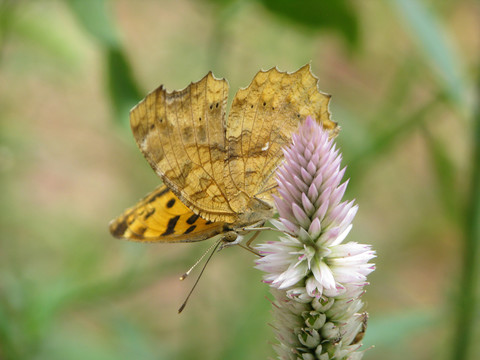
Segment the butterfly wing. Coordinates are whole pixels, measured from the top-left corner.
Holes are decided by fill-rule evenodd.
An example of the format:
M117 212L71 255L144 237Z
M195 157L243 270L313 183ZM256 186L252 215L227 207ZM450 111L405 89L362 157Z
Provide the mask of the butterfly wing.
M124 239L145 242L190 242L204 240L224 232L224 223L210 222L193 213L190 209L183 204L167 186L162 185L149 194L134 206L128 209L121 215L110 223L110 231L113 236Z
M320 92L317 86L317 79L311 72L308 64L293 73L279 72L276 68L266 71L259 71L249 86L238 91L234 98L228 120L227 134L228 150L228 164L225 176L231 178L234 183L234 187L243 191L250 197L254 196L268 203L273 204L271 194L276 183L273 174L283 159L282 148L291 142L291 135L298 129L298 124L308 116L312 116L334 135L338 132L337 124L330 120L330 115L328 107L330 96ZM235 210L241 212L241 208Z
M215 79L210 71L204 78L180 91L167 92L162 86L152 92L133 109L130 114L131 127L137 144L152 167L162 178L176 196L197 214L210 221L234 223L237 216L235 212L230 206L223 179L226 155L225 140L225 117L228 92L228 84L226 80Z
M168 93L161 87L151 93L131 111L131 127L138 145L152 167L162 178L176 196L195 213L212 222L224 222L232 224L238 221L239 215L251 212L250 201L253 196L273 206L271 194L275 185L273 174L283 159L282 147L291 142L291 135L306 116L313 116L334 134L338 131L337 124L330 120L328 105L330 96L320 92L317 87L317 80L310 71L310 66L306 65L292 74L279 72L276 68L258 73L247 88L239 90L234 98L228 121L228 130L225 125L225 113L228 89L226 80L215 79L211 72L198 82L191 84L183 90Z

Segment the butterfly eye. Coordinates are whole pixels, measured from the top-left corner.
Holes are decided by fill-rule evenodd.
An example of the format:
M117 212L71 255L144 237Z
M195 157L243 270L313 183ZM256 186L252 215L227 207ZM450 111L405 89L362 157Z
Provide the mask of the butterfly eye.
M225 233L222 239L225 242L233 242L237 239L238 235L237 233L233 231L228 231L230 232Z

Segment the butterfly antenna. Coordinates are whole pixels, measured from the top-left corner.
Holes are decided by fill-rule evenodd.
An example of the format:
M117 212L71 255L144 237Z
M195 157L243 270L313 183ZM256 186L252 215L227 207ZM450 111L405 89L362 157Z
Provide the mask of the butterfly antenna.
M194 264L192 267L179 278L181 281L185 280L188 276L193 270L204 258L211 250L214 247L218 246L218 243L213 243L204 253Z
M188 274L204 257L212 248L213 246L213 251L211 252L195 282L187 296L184 302L178 310L178 313L181 313L184 309L189 299L197 285L205 269L209 262L219 245L222 241L222 239L220 239L210 247L194 265L190 270L186 273L180 279L183 280Z

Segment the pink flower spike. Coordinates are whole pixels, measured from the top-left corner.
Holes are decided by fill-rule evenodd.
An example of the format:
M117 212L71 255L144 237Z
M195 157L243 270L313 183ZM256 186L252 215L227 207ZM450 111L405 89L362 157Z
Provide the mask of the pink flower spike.
M303 182L306 184L307 183L311 183L311 181L313 178L312 174L304 168L301 168L300 172L302 177Z
M283 201L277 197L275 195L274 197L275 205L276 205L278 212L282 218L291 218L293 215L291 207L287 202Z
M304 181L299 177L297 175L293 175L294 181L294 183L297 189L301 192L306 192L308 191L308 187Z
M312 215L315 210L315 208L314 206L305 193L302 193L302 197L301 197L303 209L307 215L308 216Z
M286 203L291 203L295 202L295 200L291 194L282 187L278 187L278 192L281 197L281 198L276 197L273 199L279 199L274 201L278 202L276 201L282 201Z
M317 171L317 173L313 180L312 181L312 185L313 185L318 189L320 189L323 181L323 174L321 172Z
M315 162L312 160L310 160L307 165L306 171L312 176L316 173L316 162Z
M288 191L292 196L295 200L299 199L301 195L301 190L299 190L296 186L289 182L285 181L282 185L279 185L283 188L287 189Z
M294 224L294 223L289 220L285 218L280 218L280 220L287 229L291 234L297 234L298 232L298 226Z
M318 198L319 193L317 188L313 185L315 184L311 184L308 190L307 195L312 202L312 199L315 204L317 198Z
M292 137L293 144L283 151L285 155L283 166L277 170L278 195L272 195L280 217L272 221L272 225L286 233L277 240L258 245L256 250L264 256L256 260L256 267L265 272L264 280L272 289L277 338L280 343L276 348L280 359L296 358L309 359L360 359L364 352L359 351L361 343L351 344L364 328L365 314L361 297L368 282L366 277L376 268L370 261L376 256L370 246L351 242L345 242L352 228L352 222L358 209L354 202L342 200L348 185L348 180L341 184L346 168L340 168L342 156L327 131L311 117L307 118Z
M315 218L319 218L321 222L323 220L329 208L329 202L330 201L326 200L322 202L318 202L320 203L320 205L317 210L313 216ZM318 199L317 202L315 204L317 207Z
M316 216L310 225L308 232L314 241L315 240L320 236L320 234L322 229L320 219L317 217Z
M293 204L292 205L292 211L295 218L300 225L300 226L304 228L308 228L311 222L309 218L303 209L295 203Z

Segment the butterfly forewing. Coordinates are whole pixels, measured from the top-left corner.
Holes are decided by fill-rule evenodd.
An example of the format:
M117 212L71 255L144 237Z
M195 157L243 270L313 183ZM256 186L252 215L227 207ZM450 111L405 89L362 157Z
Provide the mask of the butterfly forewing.
M177 196L189 207L207 220L232 222L236 221L236 214L230 206L228 197L225 192L225 181L223 177L226 154L225 141L225 117L228 88L226 80L215 79L210 72L197 83L193 83L183 90L168 93L161 87L151 93L131 111L131 126L137 143L152 167Z
M187 242L203 240L224 232L224 223L213 223L206 220L195 214L179 200L173 192L166 186L162 185L146 196L133 207L127 210L110 224L110 232L116 237L135 241L154 242Z

